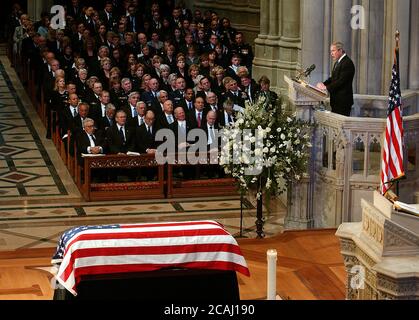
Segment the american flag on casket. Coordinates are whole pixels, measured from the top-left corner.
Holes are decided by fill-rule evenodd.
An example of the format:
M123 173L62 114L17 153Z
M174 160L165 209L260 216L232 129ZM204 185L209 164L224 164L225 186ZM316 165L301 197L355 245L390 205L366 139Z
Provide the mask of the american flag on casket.
M61 264L56 277L57 281L73 294L77 296L77 285L83 276L90 275L150 271L171 267L178 268L232 270L250 276L247 264L235 239L218 222L210 221L163 223L131 224L121 224L97 226L84 226L73 228L64 232L60 239L56 252L51 260L53 264Z

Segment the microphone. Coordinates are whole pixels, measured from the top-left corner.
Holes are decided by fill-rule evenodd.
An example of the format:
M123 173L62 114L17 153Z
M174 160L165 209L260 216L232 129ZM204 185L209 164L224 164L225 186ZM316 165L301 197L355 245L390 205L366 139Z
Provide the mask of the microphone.
M303 74L306 78L307 77L311 74L311 72L315 70L316 66L317 65L313 64L303 72Z

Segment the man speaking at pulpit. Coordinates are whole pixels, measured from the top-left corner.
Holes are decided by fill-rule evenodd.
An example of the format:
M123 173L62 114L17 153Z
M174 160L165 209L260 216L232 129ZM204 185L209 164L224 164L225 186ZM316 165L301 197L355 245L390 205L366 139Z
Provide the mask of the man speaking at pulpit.
M317 88L328 91L330 95L330 103L332 108L332 112L346 116L350 116L352 106L354 102L353 97L353 90L352 85L355 73L355 67L352 61L347 55L344 50L343 44L340 42L334 42L331 46L331 56L334 62L333 70L331 77L322 83L317 83Z

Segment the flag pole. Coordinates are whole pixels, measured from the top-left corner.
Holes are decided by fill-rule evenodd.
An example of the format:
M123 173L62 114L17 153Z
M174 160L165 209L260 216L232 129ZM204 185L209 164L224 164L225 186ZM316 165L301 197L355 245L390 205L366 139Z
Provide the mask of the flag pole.
M395 36L396 46L395 59L397 66L398 74L400 74L399 71L400 71L399 60L399 52L400 36L400 32L397 28L396 30ZM397 179L396 182L396 195L399 196L400 194L399 183L400 179Z

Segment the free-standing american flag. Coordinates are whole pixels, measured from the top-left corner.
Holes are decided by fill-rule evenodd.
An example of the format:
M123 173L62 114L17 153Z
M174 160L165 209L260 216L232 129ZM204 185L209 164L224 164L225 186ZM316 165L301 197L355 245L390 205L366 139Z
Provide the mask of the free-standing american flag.
M392 70L392 74L389 97L389 101L387 119L382 159L381 178L381 192L384 196L395 181L405 176L403 162L403 132L402 109L401 102L402 104L400 84L399 61L398 34L397 36L394 63Z
M168 268L212 269L237 271L247 276L250 275L246 262L236 241L219 223L210 220L206 221L163 223L107 225L101 226L83 226L74 228L64 232L59 241L57 249L52 259L53 264L61 264L56 277L57 281L73 294L77 296L77 285L83 276L101 274L106 274L151 271Z

